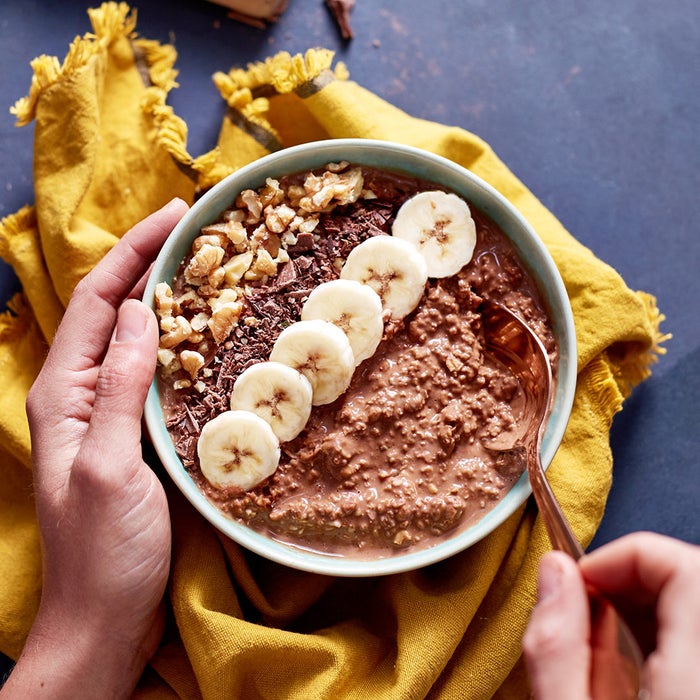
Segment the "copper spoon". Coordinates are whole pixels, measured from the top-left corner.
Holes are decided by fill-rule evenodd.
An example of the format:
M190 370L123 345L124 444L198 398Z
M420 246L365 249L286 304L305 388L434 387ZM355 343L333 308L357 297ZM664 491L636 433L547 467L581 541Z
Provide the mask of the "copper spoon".
M578 561L584 553L549 484L541 460L541 445L552 400L552 371L547 353L538 337L522 319L501 305L485 299L480 306L486 351L508 368L517 378L522 389L524 401L523 415L530 418L523 422L526 428L514 441L512 436L505 437L509 444L493 441L488 446L492 449L525 449L528 475L534 497L554 549L562 550ZM593 651L591 663L591 688L594 700L639 699L649 697L642 680L643 655L632 633L609 601L589 586L588 594L591 605L591 644Z

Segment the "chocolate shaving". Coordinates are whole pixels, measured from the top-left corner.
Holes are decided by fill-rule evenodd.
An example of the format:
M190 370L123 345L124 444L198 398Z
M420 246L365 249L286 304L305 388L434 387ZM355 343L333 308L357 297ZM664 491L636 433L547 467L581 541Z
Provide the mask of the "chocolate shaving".
M355 0L326 0L326 4L330 11L339 28L341 35L344 40L349 40L353 38L354 34L350 25L350 15L355 5Z

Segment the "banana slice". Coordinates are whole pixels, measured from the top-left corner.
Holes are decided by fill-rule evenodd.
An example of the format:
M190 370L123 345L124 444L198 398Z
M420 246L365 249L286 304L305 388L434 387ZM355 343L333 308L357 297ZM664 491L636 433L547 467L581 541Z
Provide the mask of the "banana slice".
M426 191L418 194L407 200L399 210L392 227L392 236L413 243L424 257L427 263L429 278L442 278L454 275L471 260L476 242L476 228L467 203L455 194L438 191Z
M327 321L316 319L300 321L289 326L282 331L273 346L270 356L271 361L283 363L302 373L309 381L313 390L312 405L324 405L332 402L348 388L355 368L355 359L347 336L341 329Z
M426 262L415 246L405 240L385 235L377 235L361 243L350 252L340 273L341 279L358 281L371 287L381 297L383 308L391 311L391 316L397 319L402 318L416 308L423 294L428 277Z
M370 287L353 280L339 279L322 283L311 292L301 311L301 320L321 319L330 322L344 331L348 338L357 365L374 354L383 335L382 301L376 292Z
M254 413L269 424L281 443L294 439L304 428L309 418L312 406L312 388L308 379L299 372L285 364L269 361L255 364L246 369L235 381L230 401L232 410L246 410Z
M247 490L257 485L273 474L279 464L280 452L279 442L269 424L260 417L249 411L235 410L222 413L204 425L198 441L197 451L202 472L206 479L216 488L236 487Z

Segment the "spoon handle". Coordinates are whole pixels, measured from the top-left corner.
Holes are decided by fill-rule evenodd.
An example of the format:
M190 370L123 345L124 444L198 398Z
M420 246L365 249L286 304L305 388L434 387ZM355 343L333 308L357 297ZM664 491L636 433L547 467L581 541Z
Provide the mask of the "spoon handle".
M558 501L549 484L541 464L538 443L533 443L528 449L528 473L532 490L538 509L541 514L553 548L565 552L577 561L583 556L584 551L579 542L561 508Z
M648 697L643 685L642 672L644 661L639 645L627 625L609 601L599 592L589 584L587 591L589 601L591 630L590 641L592 651L590 677L591 692L593 700L641 700ZM565 552L578 561L584 552L572 530L547 480L536 448L534 452L528 455L528 473L536 503L544 521L553 548Z

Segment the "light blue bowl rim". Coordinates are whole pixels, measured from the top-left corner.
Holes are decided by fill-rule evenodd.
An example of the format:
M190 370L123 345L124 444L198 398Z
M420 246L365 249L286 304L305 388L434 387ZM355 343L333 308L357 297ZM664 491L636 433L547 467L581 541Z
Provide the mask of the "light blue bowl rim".
M201 227L213 221L242 189L259 187L268 178L304 171L342 160L405 173L440 184L459 194L491 218L512 241L528 271L535 277L549 310L560 351L558 382L552 411L543 440L542 459L545 467L549 466L562 440L572 407L576 383L576 343L573 315L563 280L545 245L527 221L503 195L470 171L448 159L417 148L392 142L364 139L336 139L303 144L272 153L236 171L205 193L176 226L156 259L143 296L144 301L153 307L156 283L173 279L178 266ZM148 432L158 455L171 478L194 507L221 532L244 547L273 561L298 569L322 574L349 577L387 575L417 569L445 559L469 547L489 534L515 512L531 494L528 476L524 473L502 500L476 523L428 548L403 552L384 558L366 559L322 554L276 541L227 517L201 493L182 465L164 423L157 384L154 379L147 397L144 414Z

